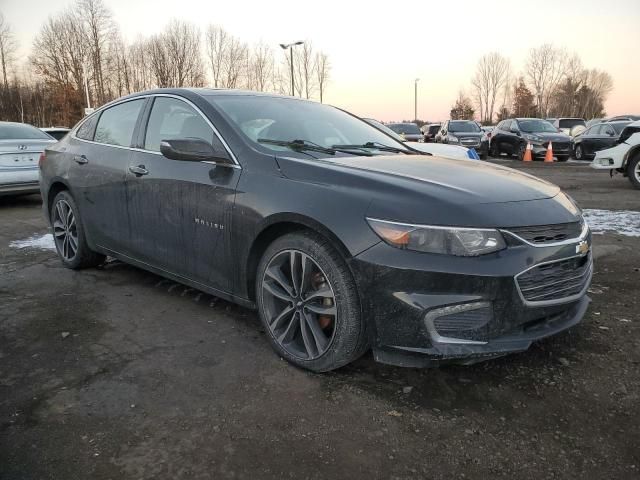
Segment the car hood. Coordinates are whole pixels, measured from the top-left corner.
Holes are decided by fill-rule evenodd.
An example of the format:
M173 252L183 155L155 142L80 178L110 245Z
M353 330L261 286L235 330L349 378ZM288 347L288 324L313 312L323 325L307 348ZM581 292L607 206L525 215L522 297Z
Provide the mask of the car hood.
M468 149L464 146L436 143L405 142L405 144L416 150L446 158L454 158L467 160L471 160L468 154Z
M408 155L391 155L367 157L337 156L326 159L305 159L283 156L276 158L277 167L282 175L295 182L324 185L328 195L344 198L358 198L368 202L367 216L407 223L431 225L449 225L490 228L532 225L544 225L577 221L579 212L571 200L555 185L518 171L480 161L464 161L436 156Z
M527 134L534 135L541 138L545 141L558 142L570 142L570 137L562 133L556 132L558 133L552 132L532 132L534 133L522 132Z
M482 137L484 133L480 132L450 132L450 134L460 139L467 138L471 138L478 139Z
M463 202L482 203L498 203L531 200L554 197L559 191L559 187L530 175L515 170L483 162L461 162L457 160L435 156L424 157L424 156L395 155L393 156L351 157L334 158L333 162L348 168L384 175L391 181L402 181L412 188L436 190Z

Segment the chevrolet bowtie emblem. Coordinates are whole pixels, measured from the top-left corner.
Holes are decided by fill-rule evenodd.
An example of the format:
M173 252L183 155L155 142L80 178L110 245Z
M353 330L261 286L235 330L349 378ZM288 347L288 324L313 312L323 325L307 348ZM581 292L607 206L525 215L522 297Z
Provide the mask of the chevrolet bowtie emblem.
M585 255L589 250L589 246L587 242L586 241L582 241L576 245L576 254Z

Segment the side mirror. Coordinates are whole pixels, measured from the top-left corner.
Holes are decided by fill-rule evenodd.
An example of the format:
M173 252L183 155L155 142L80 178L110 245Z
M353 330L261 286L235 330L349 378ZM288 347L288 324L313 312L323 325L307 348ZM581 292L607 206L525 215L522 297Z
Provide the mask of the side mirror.
M520 136L520 131L518 129L512 128L511 127L510 132L515 134L519 136Z
M223 164L230 164L231 160L226 151L218 151L208 142L204 140L196 138L181 139L162 140L160 144L160 151L168 159L183 161L192 161L196 162L203 161L211 161Z

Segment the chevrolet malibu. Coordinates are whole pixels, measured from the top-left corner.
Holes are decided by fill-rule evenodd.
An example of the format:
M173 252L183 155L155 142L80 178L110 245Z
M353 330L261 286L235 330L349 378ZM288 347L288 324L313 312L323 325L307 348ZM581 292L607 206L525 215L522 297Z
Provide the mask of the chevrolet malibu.
M445 362L470 363L528 349L533 341L558 333L580 322L590 302L586 294L592 276L591 235L576 204L555 185L513 170L489 164L423 156L363 121L341 110L305 100L248 92L200 89L160 89L127 96L105 106L78 124L64 139L48 148L40 163L44 211L51 224L59 257L65 266L74 269L98 266L107 255L256 310L275 351L293 364L315 371L329 371L351 362L371 348L377 361L406 366L430 366Z

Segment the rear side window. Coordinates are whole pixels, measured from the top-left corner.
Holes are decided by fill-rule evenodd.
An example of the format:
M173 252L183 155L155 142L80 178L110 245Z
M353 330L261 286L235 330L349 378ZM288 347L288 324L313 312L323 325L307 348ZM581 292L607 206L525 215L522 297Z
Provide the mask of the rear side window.
M154 101L147 125L144 147L147 150L160 152L160 144L162 140L196 138L204 140L212 144L216 150L224 151L224 148L205 119L193 108L185 102L175 98L167 97L157 97Z
M131 145L134 129L141 109L144 103L144 98L123 103L104 110L100 116L97 125L94 138L96 142L112 145L129 147Z
M99 113L90 117L83 122L76 132L75 137L86 140L93 140L95 129L99 117Z

